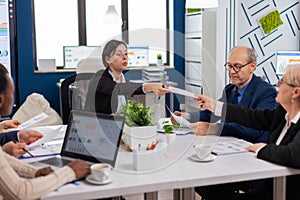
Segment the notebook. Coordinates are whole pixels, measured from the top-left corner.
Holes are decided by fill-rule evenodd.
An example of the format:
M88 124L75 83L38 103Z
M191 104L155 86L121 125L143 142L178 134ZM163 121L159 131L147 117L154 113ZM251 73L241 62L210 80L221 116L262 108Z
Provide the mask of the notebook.
M78 158L86 161L90 164L95 163L107 163L114 167L116 160L117 156L123 128L124 124L125 118L120 116L115 116L97 113L92 113L80 111L71 111L70 116L60 155L43 160L38 161L38 165L40 166L44 164L59 167L66 165Z

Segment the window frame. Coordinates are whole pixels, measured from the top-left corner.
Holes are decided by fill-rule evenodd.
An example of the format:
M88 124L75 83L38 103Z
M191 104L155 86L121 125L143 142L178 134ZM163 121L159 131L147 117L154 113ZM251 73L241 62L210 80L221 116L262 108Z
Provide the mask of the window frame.
M87 45L86 16L86 0L77 0L78 10L78 38L79 44L77 45ZM129 21L128 18L128 0L121 0L121 15L123 23L121 30L122 36L122 40L126 42L128 44L129 37L128 34ZM33 23L32 27L33 31L33 43L34 53L33 51L34 59L34 70L38 70L37 63L37 58L36 37L35 18L35 14L34 1L36 0L31 0L32 6L32 19ZM166 31L166 47L167 45L166 54L167 56L165 65L169 65L170 63L170 37L168 31ZM170 26L169 13L170 15L169 8L170 4L169 1L171 0L166 0L166 30L169 30ZM56 65L57 69L61 69L65 66L57 66Z

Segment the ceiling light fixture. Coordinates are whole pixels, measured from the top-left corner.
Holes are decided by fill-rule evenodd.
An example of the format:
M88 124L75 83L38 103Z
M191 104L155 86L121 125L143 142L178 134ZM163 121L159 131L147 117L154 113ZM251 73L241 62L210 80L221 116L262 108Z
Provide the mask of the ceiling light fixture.
M116 10L114 5L109 5L103 20L104 25L105 24L117 24L122 25L122 20L120 16L118 14Z

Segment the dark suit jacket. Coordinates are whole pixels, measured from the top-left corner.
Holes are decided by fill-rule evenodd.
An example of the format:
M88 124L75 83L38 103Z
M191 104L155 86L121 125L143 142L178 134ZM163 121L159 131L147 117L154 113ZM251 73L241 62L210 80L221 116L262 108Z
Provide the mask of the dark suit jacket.
M116 112L118 104L118 95L124 95L126 99L135 94L144 94L142 88L142 84L138 83L132 83L127 80L125 80L129 82L117 84L113 79L113 77L109 74L108 69L97 71L89 83L89 85L85 107L86 111L110 114Z
M18 141L17 132L18 131L11 131L13 132L9 132L0 134L0 144L1 146L8 142L13 141Z
M296 124L292 124L288 130L286 134L279 145L275 144L286 122L285 117L286 112L281 106L274 110L248 110L238 106L230 104L226 106L225 103L222 110L222 114L226 115L226 119L242 124L245 126L257 129L264 130L269 130L270 133L269 138L269 143L265 147L260 150L258 154L258 158L262 159L278 164L286 166L300 169L300 119ZM296 175L287 177L287 198L288 200L300 198L300 192L299 188L300 184L300 175ZM227 113L226 111L225 106L227 109Z
M240 102L240 105L246 108L256 109L260 110L265 109L273 109L277 107L275 99L277 93L274 87L257 76L253 75L253 77L244 93L242 98ZM222 117L221 122L222 123L218 123L219 130L221 130L220 135L225 136L232 136L246 140L252 142L267 142L268 136L268 132L259 130L251 129L228 120L224 120ZM191 122L201 121L210 122L214 122L218 121L221 117L217 117L207 110L191 113ZM234 89L236 86L232 84L228 84L225 88L222 96L219 100L223 102L232 103L234 95Z

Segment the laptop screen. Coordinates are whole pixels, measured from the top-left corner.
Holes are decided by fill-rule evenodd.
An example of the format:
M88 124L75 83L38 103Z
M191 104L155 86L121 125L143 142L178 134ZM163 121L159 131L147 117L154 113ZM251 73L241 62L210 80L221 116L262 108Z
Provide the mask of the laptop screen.
M113 166L115 165L116 158L121 137L124 123L124 118L119 116L114 116L96 113L90 113L79 111L72 111L70 117L64 141L62 149L61 155L76 158L78 158L93 162L99 162L108 163Z

